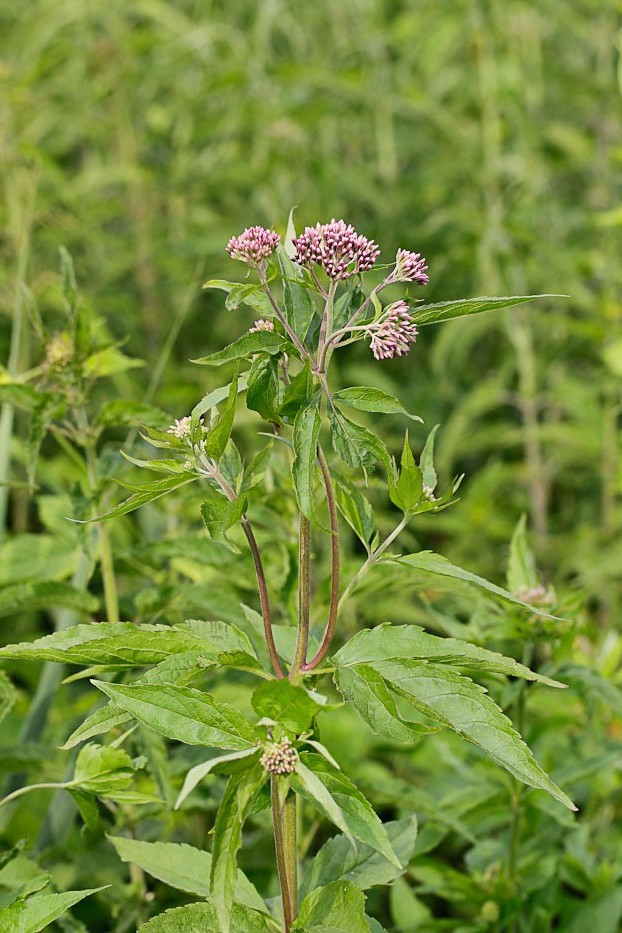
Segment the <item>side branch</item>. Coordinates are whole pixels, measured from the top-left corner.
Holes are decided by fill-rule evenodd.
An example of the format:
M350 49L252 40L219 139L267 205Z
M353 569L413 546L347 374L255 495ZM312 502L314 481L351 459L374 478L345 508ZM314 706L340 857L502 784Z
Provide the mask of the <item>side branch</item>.
M322 449L318 444L318 459L323 479L327 499L331 537L331 589L328 621L320 648L314 658L302 667L301 671L310 671L317 667L323 660L328 652L335 632L338 616L339 598L340 564L338 514L333 486L328 465Z

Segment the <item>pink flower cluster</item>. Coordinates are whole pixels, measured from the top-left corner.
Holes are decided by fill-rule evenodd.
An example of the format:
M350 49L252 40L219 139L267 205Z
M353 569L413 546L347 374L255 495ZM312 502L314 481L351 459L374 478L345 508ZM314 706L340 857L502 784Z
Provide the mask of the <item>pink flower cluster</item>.
M264 267L281 241L280 234L257 225L244 230L239 236L230 239L226 249L232 258L245 262L256 267Z
M351 225L347 225L342 219L338 221L333 218L330 223L306 227L303 233L292 241L296 251L293 260L300 265L310 267L313 263L321 266L332 280L343 280L354 274L369 270L374 264L380 253L380 249L375 242L357 233Z
M395 269L391 277L393 281L407 281L416 283L424 286L429 284L429 277L427 274L427 266L425 258L420 254L401 249L397 251Z
M409 312L408 307L404 301L400 300L389 306L378 321L369 325L368 331L371 335L370 347L376 360L389 359L405 355L416 341L418 332L416 325Z
M290 739L286 737L277 743L272 742L266 744L260 760L262 767L268 772L272 774L290 774L295 770L298 760L298 756L296 750L292 746Z
M273 321L264 319L259 319L254 322L253 326L250 327L248 333L254 333L264 331L270 332L274 331L274 325Z

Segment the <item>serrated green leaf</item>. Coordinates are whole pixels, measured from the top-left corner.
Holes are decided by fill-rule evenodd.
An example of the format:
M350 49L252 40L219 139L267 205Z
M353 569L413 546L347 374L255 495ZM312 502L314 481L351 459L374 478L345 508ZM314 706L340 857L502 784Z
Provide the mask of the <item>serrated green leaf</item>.
M353 468L361 468L365 471L374 467L377 462L382 463L391 478L393 474L393 467L387 450L382 440L366 428L353 422L334 408L329 414L331 426L331 434L334 450L347 465Z
M286 729L295 733L300 733L308 729L316 715L324 709L320 703L316 702L304 687L292 684L287 678L265 682L255 689L251 698L252 707L259 716L272 719L280 724Z
M370 503L355 485L350 483L342 477L333 476L336 503L341 513L369 553L370 547L370 541L374 533L375 527L374 512Z
M105 889L108 885L80 891L72 891L61 893L38 895L31 897L26 900L19 900L0 911L0 929L5 933L38 933L46 928L73 906L85 898Z
M304 898L310 891L334 881L347 880L364 890L375 885L385 885L390 883L404 871L414 853L417 834L417 819L413 816L384 824L391 845L403 868L398 868L373 849L360 843L354 851L344 835L336 836L326 842L310 861L302 882L300 894Z
M210 879L211 895L214 901L222 933L230 933L237 872L237 853L241 845L243 825L253 800L266 778L266 774L258 763L252 768L230 778L219 808L214 829L214 838Z
M432 731L429 727L416 723L405 721L400 715L393 696L387 688L383 679L370 665L358 664L350 667L337 665L335 675L335 682L344 699L353 704L363 719L375 733L390 741L413 743Z
M483 591L495 596L503 601L519 607L533 614L546 618L558 618L538 607L526 603L514 596L506 590L492 583L477 575L455 565L442 556L430 551L422 551L417 553L389 559L408 566L420 571L438 575L472 585Z
M369 802L353 783L340 771L335 768L323 757L314 753L302 752L293 780L293 788L318 804L326 816L338 825L348 838L354 837L379 852L396 866L401 867L382 824Z
M246 403L248 408L258 413L263 419L278 424L282 423L278 412L279 408L279 392L278 363L274 357L264 356L253 361L248 377L248 384L246 396Z
M423 476L413 457L409 441L408 433L406 431L401 458L399 475L395 483L390 483L389 490L390 497L394 504L406 514L413 511L421 499L423 490Z
M380 413L401 414L413 420L421 422L421 418L409 413L398 399L378 388L358 386L344 389L335 392L333 396L334 400L358 410Z
M221 458L228 443L233 425L238 391L238 374L237 369L230 385L229 394L222 410L210 428L205 441L205 451L207 456L217 461Z
M212 863L212 857L210 853L186 844L163 842L150 842L121 837L108 836L109 840L114 846L119 856L123 862L134 864L153 877L179 890L209 898L210 892L209 881ZM260 912L267 912L263 900L254 886L242 872L238 870L235 892L235 900L240 904Z
M76 760L72 784L80 789L104 796L114 792L127 789L131 784L134 772L132 761L127 753L123 750L108 746L103 746L92 744L86 744L80 751Z
M140 933L187 933L223 933L214 903L210 901L196 903L167 910L143 924L139 928ZM265 917L258 913L240 905L234 905L231 919L232 929L239 933L273 933L275 928Z
M191 414L191 434L195 430L196 426L203 415L229 397L231 389L231 382L226 385L212 391L202 398L193 408ZM246 375L241 375L238 380L238 392L244 391L247 386L247 379Z
M98 521L103 521L126 514L160 498L175 490L194 481L200 477L193 473L185 472L169 476L145 485L142 491L135 492L120 504L105 513L90 520L91 522Z
M179 628L188 631L203 642L210 645L214 654L218 655L222 652L241 651L256 656L248 636L234 624L220 621L188 620Z
M192 360L193 363L204 365L219 365L239 359L249 359L257 353L277 354L290 346L283 336L274 331L259 331L252 333L247 333L226 348L201 359Z
M365 897L362 891L349 881L334 881L322 888L312 891L302 902L297 918L292 928L292 933L369 933L369 927L365 918Z
M215 541L221 539L229 529L240 521L248 506L246 496L241 496L231 501L215 493L213 497L201 503L200 512L209 534Z
M299 339L304 342L316 309L311 293L304 283L304 275L301 268L289 258L283 246L279 246L277 250L277 258L283 278L283 295L286 317L292 329Z
M134 718L168 738L187 744L238 750L254 746L256 742L253 727L240 712L227 704L217 702L208 694L193 688L170 685L115 685L98 681L92 682L115 703Z
M46 610L50 608L58 608L69 609L79 613L90 614L95 613L99 607L100 603L98 598L65 582L50 581L21 583L0 589L0 617L13 615L18 612L27 611Z
M305 407L309 404L314 391L314 383L309 359L307 360L301 371L292 378L289 384L285 388L282 402L279 409L279 414L290 419L294 419L301 409Z
M564 688L564 684L533 671L513 659L458 639L435 636L426 632L420 626L397 626L384 623L371 629L360 631L337 652L334 659L340 666L367 664L375 665L376 661L398 659L430 660L434 662L498 673L539 682L551 687Z
M434 721L450 728L479 747L523 783L546 791L571 810L576 809L571 800L548 776L537 763L531 751L514 729L510 721L484 690L469 679L439 665L417 660L389 660L374 662L373 666L393 690Z
M315 510L313 492L313 488L316 471L316 450L321 421L318 405L314 403L299 412L295 419L293 437L293 443L295 455L292 467L292 473L298 506L301 512L310 519L314 518Z
M420 305L415 308L412 315L417 326L423 326L483 312L492 310L496 310L540 299L567 297L559 295L540 294L542 295L499 297L482 297Z

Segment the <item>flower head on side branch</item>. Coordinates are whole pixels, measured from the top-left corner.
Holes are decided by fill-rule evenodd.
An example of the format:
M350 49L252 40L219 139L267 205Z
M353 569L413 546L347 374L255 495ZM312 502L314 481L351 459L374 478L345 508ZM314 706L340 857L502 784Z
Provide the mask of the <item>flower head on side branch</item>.
M232 258L239 260L260 269L265 269L268 261L281 241L280 234L257 225L245 229L240 235L231 237L227 245L226 249Z

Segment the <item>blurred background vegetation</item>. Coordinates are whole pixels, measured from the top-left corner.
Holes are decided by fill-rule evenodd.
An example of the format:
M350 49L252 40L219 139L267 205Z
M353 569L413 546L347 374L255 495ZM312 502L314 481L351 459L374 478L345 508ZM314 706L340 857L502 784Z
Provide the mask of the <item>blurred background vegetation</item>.
M581 650L592 667L614 679L622 656L619 616L622 583L620 397L622 370L622 236L621 8L619 0L451 0L317 0L313 3L194 0L106 0L32 0L0 8L0 146L2 169L0 300L0 358L13 376L38 364L42 351L25 320L32 302L49 324L59 316L58 249L70 251L84 300L105 333L147 364L114 376L116 395L150 402L181 418L216 377L186 363L244 332L253 320L249 310L224 311L221 293L200 291L202 280L244 276L223 251L230 235L255 222L282 230L292 204L297 226L341 216L381 244L385 261L400 247L421 251L429 261L427 301L498 294L558 293L565 296L425 330L407 358L375 365L365 349L355 348L343 364L344 385L370 380L397 394L431 426L439 422L438 463L445 479L465 471L460 503L437 518L417 524L416 541L497 582L503 581L509 538L524 512L543 577L580 606ZM8 538L57 526L49 496L66 492L67 478L57 452L44 446L38 505L24 488L0 488ZM0 444L0 473L25 479L27 418L4 411ZM28 637L46 622L29 616L23 633L7 617L4 642ZM391 443L395 453L400 443L398 425Z

